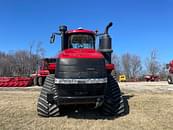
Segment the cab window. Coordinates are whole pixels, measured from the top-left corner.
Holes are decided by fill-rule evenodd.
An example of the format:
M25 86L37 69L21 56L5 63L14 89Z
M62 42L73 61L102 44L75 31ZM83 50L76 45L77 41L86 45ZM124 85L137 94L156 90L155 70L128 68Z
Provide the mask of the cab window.
M84 34L74 34L70 36L69 39L69 48L94 48L92 49L96 48L94 46L95 43L94 42L94 37L90 35Z

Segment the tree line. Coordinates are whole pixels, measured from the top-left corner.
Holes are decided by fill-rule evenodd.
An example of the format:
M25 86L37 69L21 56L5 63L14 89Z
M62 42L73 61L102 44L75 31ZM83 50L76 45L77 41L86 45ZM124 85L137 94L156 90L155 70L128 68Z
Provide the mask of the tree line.
M140 57L140 56L134 54L126 53L120 56L114 53L112 57L112 62L115 64L116 72L117 75L124 74L126 75L127 79L136 79L143 78L145 74L146 75L155 75L159 76L161 80L166 80L167 76L166 64L161 64L161 62L159 60L158 54L157 50L153 49L147 58L143 62Z
M115 65L116 71L117 76L121 74L125 74L128 80L129 79L136 79L142 76L143 75L150 74L155 75L159 75L161 79L165 79L166 77L166 66L164 63L163 65L159 62L158 53L156 50L153 50L146 59L145 61L142 61L140 56L134 54L128 53L123 54L120 56L114 53L112 56L112 61ZM7 53L3 52L0 51L0 76L28 76L32 73L36 71L38 67L38 63L40 59L44 57L45 49L40 45L42 44L37 42L35 52L34 49L34 45L32 44L29 49L25 50L20 50Z
M30 48L26 50L22 50L12 51L8 53L2 52L0 50L0 76L28 76L32 73L37 70L38 65L37 65L39 60L43 57L44 57L44 53L45 51L43 47L42 48L41 43L37 43L36 46L35 53L33 50L34 48L34 44L30 45Z

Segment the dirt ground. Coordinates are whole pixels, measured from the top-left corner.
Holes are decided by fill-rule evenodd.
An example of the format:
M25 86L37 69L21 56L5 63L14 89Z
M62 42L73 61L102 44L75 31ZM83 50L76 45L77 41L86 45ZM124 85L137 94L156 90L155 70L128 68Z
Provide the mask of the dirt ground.
M138 130L173 130L173 85L169 85L165 82L138 82L140 83L135 82L133 83L119 83L123 93L124 93L123 97L128 100L129 106L129 113L123 117L115 118L101 118L96 115L92 109L85 108L84 111L72 111L61 117L51 118L42 118L37 115L36 108L37 100L39 93L40 89L39 87L19 88L0 88L0 130L82 130Z

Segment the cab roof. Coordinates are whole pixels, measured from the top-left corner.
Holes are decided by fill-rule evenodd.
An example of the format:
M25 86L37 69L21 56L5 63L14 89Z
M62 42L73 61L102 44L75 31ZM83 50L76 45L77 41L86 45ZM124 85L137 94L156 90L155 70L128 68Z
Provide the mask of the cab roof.
M67 31L68 34L81 33L85 33L89 34L96 35L96 32L89 30L78 28L80 29L71 30Z

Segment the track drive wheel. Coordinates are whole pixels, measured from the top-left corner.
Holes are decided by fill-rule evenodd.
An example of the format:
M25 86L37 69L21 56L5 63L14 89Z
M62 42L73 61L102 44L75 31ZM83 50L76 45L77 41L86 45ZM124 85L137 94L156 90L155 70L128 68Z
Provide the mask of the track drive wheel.
M48 94L53 94L56 98L57 96L57 94L56 89L54 83L54 79L55 75L53 74L49 75L46 78L43 86L39 97L38 100L37 107L37 111L39 116L48 117L53 117L58 116L60 115L60 111L58 106L56 102L52 102L48 101Z
M107 86L105 90L105 97L104 102L102 108L102 114L106 116L116 116L116 117L125 115L125 106L123 98L121 94L121 92L118 84L111 74L109 74L108 77L108 82Z
M171 76L167 76L169 77L167 78L168 84L173 84L173 81Z
M39 77L38 80L38 85L41 86L43 85L43 77Z
M34 77L33 81L33 85L36 86L38 85L38 80L37 76L35 77Z

